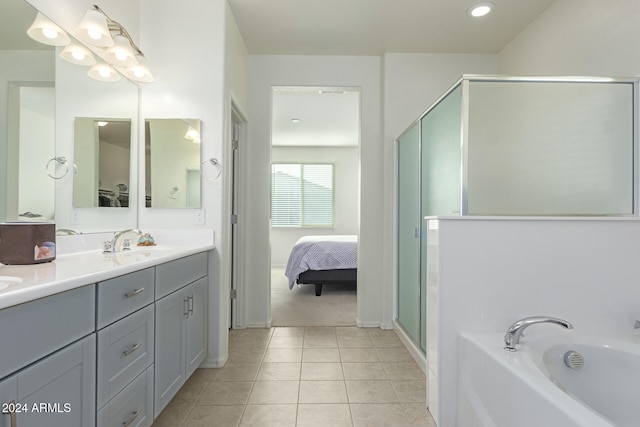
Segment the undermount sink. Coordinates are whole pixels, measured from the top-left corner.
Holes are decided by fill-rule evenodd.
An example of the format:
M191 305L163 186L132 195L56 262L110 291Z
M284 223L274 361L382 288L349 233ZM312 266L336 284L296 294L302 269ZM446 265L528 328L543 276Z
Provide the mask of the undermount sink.
M13 284L18 284L22 283L23 279L19 277L11 276L0 276L0 291L7 288Z

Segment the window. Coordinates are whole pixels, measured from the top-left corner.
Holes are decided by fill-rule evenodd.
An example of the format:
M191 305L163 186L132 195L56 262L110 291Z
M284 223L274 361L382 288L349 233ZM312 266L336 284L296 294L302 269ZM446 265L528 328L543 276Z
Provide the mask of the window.
M309 226L329 227L334 225L334 164L305 164L275 163L272 166L271 207L271 226L278 226L311 227Z

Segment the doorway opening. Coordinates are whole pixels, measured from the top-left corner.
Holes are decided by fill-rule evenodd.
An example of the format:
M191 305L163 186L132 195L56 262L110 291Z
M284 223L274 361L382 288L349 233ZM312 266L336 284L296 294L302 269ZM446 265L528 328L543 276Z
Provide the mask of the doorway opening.
M270 228L271 260L270 293L272 326L355 326L357 314L357 287L355 281L357 266L357 244L359 233L360 187L360 88L338 87L279 86L272 89L271 163L271 224ZM315 271L320 271L320 277L306 277ZM312 272L298 271L303 264Z

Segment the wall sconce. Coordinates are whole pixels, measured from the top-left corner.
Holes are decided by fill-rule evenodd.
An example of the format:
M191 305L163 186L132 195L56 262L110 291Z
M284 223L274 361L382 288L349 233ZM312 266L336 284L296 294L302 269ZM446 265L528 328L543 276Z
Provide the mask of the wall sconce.
M33 23L27 31L27 34L33 39L41 43L53 46L64 46L70 43L70 39L66 32L39 12L38 12Z
M134 42L132 38L124 27L112 19L95 4L92 9L88 11L77 29L77 36L83 41L98 48L107 48L100 56L109 64L115 66L128 78L136 82L148 83L153 81L153 77L146 63L143 53Z

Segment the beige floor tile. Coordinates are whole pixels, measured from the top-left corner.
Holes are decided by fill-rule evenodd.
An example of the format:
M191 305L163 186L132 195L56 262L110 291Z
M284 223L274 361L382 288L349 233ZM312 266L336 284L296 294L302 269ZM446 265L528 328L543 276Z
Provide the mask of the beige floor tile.
M345 380L388 380L382 363L343 363L342 366Z
M350 406L354 427L406 427L408 422L404 411L401 405L397 404L351 404Z
M293 404L288 405L278 404L276 405L247 405L240 424L241 427L295 427L296 421L297 405Z
M398 399L390 382L382 380L367 380L357 381L347 380L346 383L349 401L351 403L397 403Z
M425 404L421 403L403 403L402 406L405 412L408 422L408 427L437 427L435 422L432 417Z
M325 349L320 349L304 348L303 351L302 362L306 362L310 363L317 362L341 362L339 350L337 348Z
M407 363L384 363L383 365L389 379L394 380L407 380L426 379L424 374L417 364L413 362Z
M280 336L304 336L305 332L305 328L303 327L276 327L278 328L274 328L273 337Z
M305 330L305 336L314 335L323 335L336 336L336 327L306 327Z
M340 348L372 348L373 344L372 340L367 336L338 336L338 344Z
M192 399L185 399L175 396L169 403L154 422L153 427L173 427L181 425L194 406L196 401Z
M269 343L268 348L273 349L277 348L280 349L302 348L303 338L302 336L275 336L271 338Z
M359 336L363 336L368 337L369 333L367 328L351 327L336 327L336 333L338 337L345 336L352 336L350 337Z
M337 339L335 335L323 335L319 334L317 335L313 334L311 335L305 335L303 344L303 348L338 348L338 343Z
M341 363L302 363L301 380L327 380L331 381L340 380L344 380L343 372Z
M350 409L348 404L298 404L297 427L352 427L352 423Z
M249 404L294 404L298 402L299 385L300 381L256 381L254 384L253 389L249 398Z
M217 405L215 406L196 406L189 414L182 427L209 427L213 426L220 427L237 427L239 424L245 408L245 405Z
M346 389L344 381L301 381L300 386L299 403L346 403L348 402Z
M374 335L370 337L372 339L373 345L377 348L404 348L402 341L395 335Z
M301 362L302 356L302 348L290 349L285 349L271 348L266 351L263 359L263 363L282 362Z
M242 349L251 348L266 348L268 345L271 338L270 336L240 336L234 340L234 345L230 348L244 348Z
M379 357L382 362L394 362L405 363L414 362L414 361L410 353L403 347L395 347L393 348L376 348L376 351Z
M301 364L297 362L280 362L278 363L263 363L261 366L256 379L258 381L283 380L293 380L297 381L300 380Z
M247 363L228 363L221 368L216 369L210 380L216 382L225 381L251 381L255 380L260 364L256 363L249 364Z
M266 348L244 347L237 348L229 348L229 354L227 363L260 363L266 351Z
M197 402L197 405L223 405L246 404L253 386L253 382L246 382L211 382L204 391Z
M379 337L391 337L389 336L397 337L397 335L394 330L389 329L371 328L367 328L370 337L378 336Z
M348 362L381 362L375 350L371 348L341 348L340 351L341 359L343 363Z
M416 403L426 403L426 380L392 380L391 383L397 395L399 402Z

